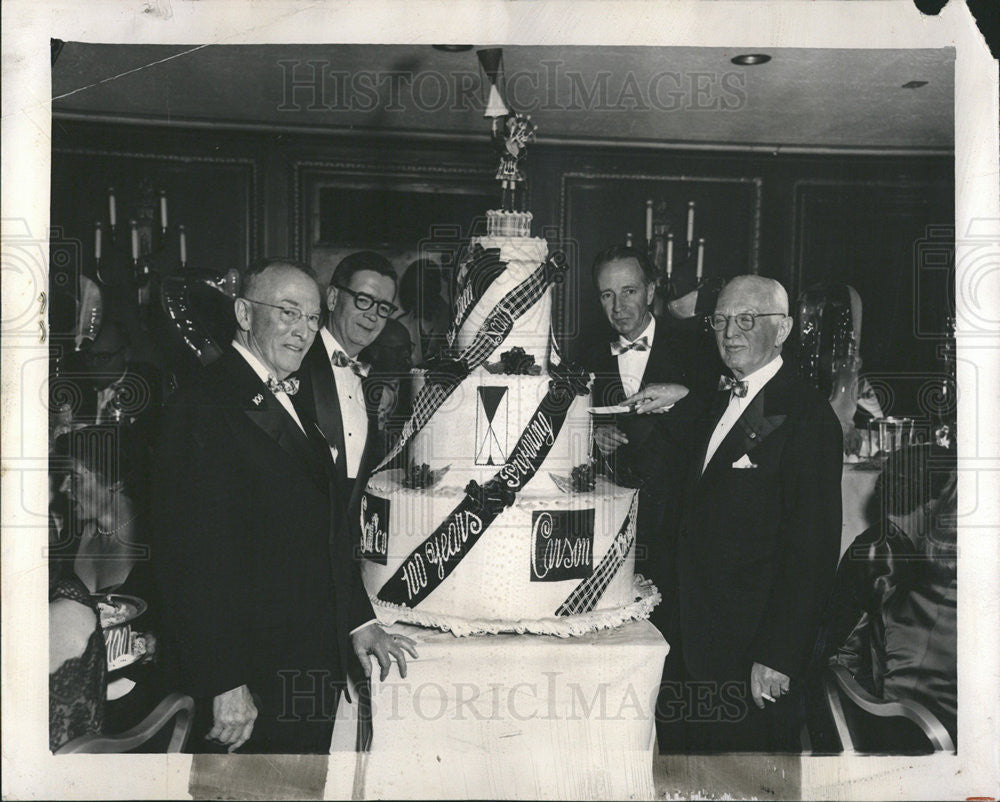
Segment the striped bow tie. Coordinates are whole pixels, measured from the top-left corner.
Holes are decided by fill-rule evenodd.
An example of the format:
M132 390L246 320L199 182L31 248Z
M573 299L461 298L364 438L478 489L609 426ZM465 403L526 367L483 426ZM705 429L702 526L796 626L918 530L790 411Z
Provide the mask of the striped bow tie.
M731 391L734 396L741 398L746 397L748 390L748 383L745 381L740 381L727 376L720 376L718 387L718 391Z
M614 341L610 343L611 355L618 356L630 350L634 350L639 352L643 352L649 350L649 344L648 337L644 335L632 342L624 344L620 341Z
M370 365L357 359L349 357L345 352L339 350L335 350L332 355L331 360L333 365L337 367L349 367L357 375L361 377L367 377L370 370Z
M290 396L295 395L299 389L299 378L288 378L284 380L277 380L272 377L268 377L267 384L268 388L275 394L281 393L285 393Z

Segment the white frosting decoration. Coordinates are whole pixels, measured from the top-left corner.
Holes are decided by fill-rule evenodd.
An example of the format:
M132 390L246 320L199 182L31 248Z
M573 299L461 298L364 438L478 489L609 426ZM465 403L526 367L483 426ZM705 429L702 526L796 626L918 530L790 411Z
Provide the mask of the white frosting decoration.
M409 623L449 631L458 637L506 632L550 635L564 638L580 636L597 630L614 628L632 620L647 619L654 608L661 600L661 595L651 580L647 580L636 573L633 577L633 588L634 600L622 606L612 609L601 609L579 615L505 621L444 615L387 603L371 596L374 611L380 623L386 626L399 622Z
M387 469L370 477L362 503L362 579L380 620L387 624L400 621L438 628L460 635L511 632L572 636L646 617L661 598L655 586L634 575L635 491L598 477L591 492L564 492L552 479L553 474L569 489L572 469L589 462L591 446L590 394L574 398L557 433L550 416L533 417L549 390L548 359L551 340L551 289L546 289L535 304L514 322L511 332L491 353L486 363L498 363L502 354L518 346L533 357L541 375L508 375L477 367L460 384L407 444L406 463L427 466L439 475L432 487L411 490L402 485L403 469ZM460 308L467 315L453 343L460 352L470 346L488 316L507 294L530 278L548 258L545 239L529 238L530 214L491 213L489 234L472 241L486 249L497 248L506 267L470 309ZM489 523L467 508L450 517L463 500L470 479L483 486L494 477L517 490L514 502ZM414 396L424 384L423 372L414 374ZM522 230L525 236L498 236L495 232Z
M427 464L433 470L449 467L436 488L463 488L472 478L481 484L494 476L526 429L549 388L550 376L492 374L482 367L471 373L413 438L409 446L409 459L418 465ZM573 467L589 462L591 447L591 417L588 413L589 395L575 398L569 409L565 421L541 467L521 492L520 497L541 493L550 494L558 489L549 476L549 472L568 476ZM414 395L418 392L423 383L423 375L415 377ZM498 404L494 410L488 409L491 399Z
M528 623L560 618L554 614L585 578L587 566L596 567L613 546L629 514L636 491L598 478L592 492L518 496L514 505L504 510L483 533L434 590L414 607L414 612L451 631L538 631ZM402 471L394 469L378 473L369 483L366 493L390 500L388 521L380 525L386 533L386 565L365 559L362 563L362 576L369 595L375 597L386 582L391 581L404 562L450 514L465 493L458 487L411 490L400 485ZM640 616L621 613L635 602L633 547L598 599L595 610L572 626L593 629L598 621L622 620ZM544 541L556 534L549 527L552 518L544 512L593 510L593 541L571 537ZM550 579L553 567L582 569L571 578ZM432 555L423 563L430 574L443 568L443 559L435 563ZM422 623L399 612L398 619Z
M542 238L486 237L473 238L473 244L480 244L484 249L499 248L502 260L507 263L506 269L493 282L472 309L461 328L457 331L456 344L459 350L463 350L472 342L487 316L508 293L530 277L547 258L547 242ZM518 345L531 355L544 372L547 368L551 321L551 289L546 289L537 302L514 322L511 332L494 351L490 359L494 361L503 353Z

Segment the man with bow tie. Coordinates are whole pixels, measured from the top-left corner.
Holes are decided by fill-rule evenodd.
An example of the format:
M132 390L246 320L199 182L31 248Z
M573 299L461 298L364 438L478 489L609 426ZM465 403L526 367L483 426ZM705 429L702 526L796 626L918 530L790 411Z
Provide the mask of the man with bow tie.
M348 670L376 655L386 676L393 656L405 676L404 648L412 654L412 645L390 637L378 626L362 584L344 522L346 501L336 479L330 450L315 422L298 411L291 400L300 392L297 371L320 326L320 293L309 267L286 260L268 260L252 266L244 276L242 294L234 301L237 330L232 348L169 401L156 454L153 559L163 601L163 618L176 649L182 690L197 699L196 722L190 745L195 751L317 753L328 752L339 691Z
M305 356L300 374L303 390L295 399L297 407L318 423L334 460L338 485L346 501L347 521L353 543L359 535L360 498L371 472L381 459L384 446L378 427L378 398L366 398L367 383L363 381L369 374L370 366L358 358L361 351L376 340L397 308L392 302L396 293L396 274L390 262L375 251L362 251L345 256L334 270L326 292L327 321Z
M672 698L666 707L661 695L660 713L671 712L674 727L658 726L662 749L701 752L740 751L801 751L801 676L817 633L820 615L837 569L841 529L842 434L830 405L781 358L782 347L792 328L785 289L773 279L747 275L734 278L723 288L709 322L728 373L719 381L716 404L706 420L692 461L678 537L676 575L678 605L668 638L672 642L665 676Z
M593 266L593 278L603 310L615 336L598 342L585 353L584 364L594 374L593 405L609 406L632 402L642 411L645 394L656 393L656 398L673 406L667 414L641 415L632 412L595 418L594 436L597 458L619 483L640 488L636 548L636 570L655 581L665 599L652 618L662 628L660 618L670 606L673 526L678 517L679 494L690 455L692 423L700 413L703 396L696 357L700 346L689 334L670 327L664 319L658 319L650 312L655 290L655 273L645 253L629 247L615 246L598 253Z

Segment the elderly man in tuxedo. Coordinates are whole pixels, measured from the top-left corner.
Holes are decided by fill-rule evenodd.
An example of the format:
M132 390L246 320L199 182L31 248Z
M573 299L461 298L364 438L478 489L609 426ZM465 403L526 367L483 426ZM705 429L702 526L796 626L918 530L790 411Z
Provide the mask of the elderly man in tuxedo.
M163 617L177 651L182 689L199 701L192 747L198 750L285 753L328 752L339 690L348 669L360 659L367 670L373 653L387 674L392 656L405 676L404 648L412 653L412 645L389 637L376 623L346 536L345 500L335 478L330 451L315 423L297 412L291 401L299 386L294 376L320 325L320 292L309 268L285 259L252 265L234 306L238 328L232 347L193 382L180 390L167 406L157 452L153 558L164 602Z
M613 331L612 340L603 339L587 350L583 362L594 375L593 396L595 406L632 404L639 413L654 405L662 414L645 416L632 412L595 418L594 437L599 461L604 463L619 483L640 488L637 528L637 571L653 578L666 600L654 614L654 620L662 629L672 593L673 525L678 518L680 494L693 444L691 434L705 394L689 394L698 371L693 359L698 347L689 333L677 331L650 312L656 286L653 268L645 254L631 247L613 246L596 255L592 275L605 314Z
M308 417L316 421L326 441L335 465L337 482L343 498L347 500L348 528L353 543L358 543L360 498L372 470L384 453L383 437L378 426L378 402L366 381L371 366L359 360L359 353L376 340L397 308L392 302L396 292L396 275L390 262L375 251L362 251L345 256L335 268L326 291L327 319L304 359L300 373L302 392L295 397L296 406Z
M723 288L709 321L728 374L721 379L717 402L706 420L693 463L678 535L676 582L678 601L666 676L676 696L667 711L683 723L683 747L690 751L800 751L801 679L836 570L840 542L842 439L839 423L828 402L795 374L780 354L792 327L786 292L777 281L757 276L738 276ZM661 750L667 732L661 728Z

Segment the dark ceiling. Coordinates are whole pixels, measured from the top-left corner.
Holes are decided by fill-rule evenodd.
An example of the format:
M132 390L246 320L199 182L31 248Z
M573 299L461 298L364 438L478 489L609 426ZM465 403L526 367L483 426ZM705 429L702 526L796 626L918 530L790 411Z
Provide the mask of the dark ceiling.
M504 55L508 99L515 109L531 113L541 140L592 140L643 144L830 149L864 149L947 152L954 147L954 50L770 49L771 62L756 66L736 66L729 60L735 55L760 49L505 46ZM53 69L53 113L181 123L204 123L311 129L475 135L484 132L482 78L475 52L443 52L426 45L278 45L226 46L110 45L67 42Z

